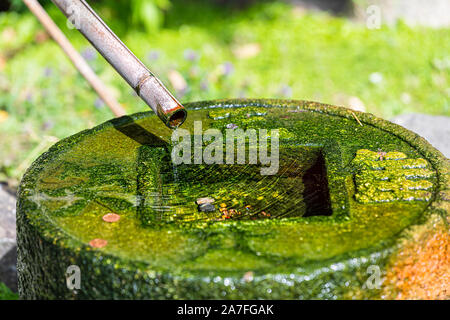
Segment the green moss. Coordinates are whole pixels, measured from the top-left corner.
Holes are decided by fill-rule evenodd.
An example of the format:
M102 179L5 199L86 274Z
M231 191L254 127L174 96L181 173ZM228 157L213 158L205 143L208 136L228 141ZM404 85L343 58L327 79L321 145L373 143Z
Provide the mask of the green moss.
M208 112L209 117L215 120L218 120L228 118L236 119L241 118L248 119L257 116L261 116L265 115L268 111L264 108L258 107L250 107L243 109L234 109L228 108L222 109L212 110ZM259 119L264 119L261 117L256 117Z
M406 159L407 156L401 152L389 152L387 153L375 152L363 149L358 151L353 162L358 168L358 172L355 176L355 180L357 191L355 198L362 203L371 203L397 201L427 201L431 199L432 193L433 183L425 179L431 178L435 175L434 171L425 168L430 167L426 160L421 158L415 159Z
M57 220L59 225L66 230L70 230L72 235L76 235L79 240L86 244L91 240L96 238L105 239L108 241L107 247L97 250L124 258L133 260L150 262L153 266L166 269L168 265L174 265L191 258L205 251L205 244L197 241L197 238L176 230L165 230L153 229L143 231L141 221L133 214L126 215L121 212L121 218L119 222L113 224L102 221L102 216L110 212L105 207L98 205L92 205L76 217L70 217L60 218Z
M240 108L234 109L229 108L212 110L208 112L208 116L215 121L212 123L212 127L217 128L224 132L228 129L232 129L237 128L245 130L249 129L253 129L257 130L271 127L273 129L278 131L278 137L281 139L295 139L295 133L284 127L274 127L269 125L266 117L267 113L267 109L258 107L249 107L244 109ZM271 131L267 131L267 137L271 137ZM273 119L269 120L273 122ZM234 125L231 128L230 125Z
M146 113L115 120L60 142L34 164L21 183L18 212L19 240L20 290L23 297L75 297L66 288L60 276L70 264L79 264L86 278L78 298L119 297L124 298L336 298L347 296L355 287L363 288L365 268L372 263L382 267L395 249L403 230L423 219L442 183L440 172L441 155L410 132L366 114L359 115L362 127L347 110L314 103L261 100L231 101L233 100L195 103L183 128L193 131L194 120L203 120L203 130L215 126L224 119L214 120L209 117L211 111L227 110L230 114L246 114L247 107L264 109L263 119L265 129L284 128L295 136L281 143L279 174L262 178L259 174L260 165L180 165L175 169L168 158L169 146L163 143L170 140L170 131L162 126L154 115ZM204 213L198 211L194 200L200 197L214 197L216 206L223 203L243 214L230 219L220 219L220 212ZM324 165L325 173L315 170L312 175L325 175L331 213L308 191L317 180L306 178L311 170ZM363 196L381 201L381 192L406 200L413 193L415 201L396 201L366 204L361 200ZM110 211L122 216L118 223L108 224L101 217ZM95 238L107 239L108 244L100 249L92 249L88 243ZM254 272L252 282L242 281L243 274ZM366 150L388 150L381 162L378 153ZM383 182L384 192L372 187ZM365 297L373 296L375 292L362 290ZM34 274L46 274L41 277L29 277ZM261 217L261 210L271 215Z
M271 263L265 260L265 258L256 256L251 253L241 251L237 251L233 248L228 249L223 249L217 250L211 249L204 255L194 260L185 266L186 270L211 272L210 266L212 265L216 266L215 272L229 272L247 270L264 269L268 269L271 267Z

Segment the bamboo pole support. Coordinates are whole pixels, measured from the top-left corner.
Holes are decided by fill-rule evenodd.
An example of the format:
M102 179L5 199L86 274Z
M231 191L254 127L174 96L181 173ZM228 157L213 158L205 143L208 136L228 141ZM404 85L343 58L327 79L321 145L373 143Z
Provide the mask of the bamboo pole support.
M26 5L32 13L33 13L53 39L58 44L68 57L76 68L91 86L110 109L117 118L126 114L126 113L122 106L112 97L107 88L84 59L74 47L54 22L37 0L23 0Z

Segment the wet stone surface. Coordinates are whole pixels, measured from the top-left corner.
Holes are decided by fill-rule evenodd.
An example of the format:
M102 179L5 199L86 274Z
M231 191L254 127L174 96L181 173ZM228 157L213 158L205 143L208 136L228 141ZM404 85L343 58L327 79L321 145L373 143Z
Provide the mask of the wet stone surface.
M360 169L355 177L356 187L358 192L355 195L356 200L363 203L369 203L399 201L430 200L432 193L433 184L429 179L433 179L434 173L429 167L427 161L421 158L417 159L407 159L406 155L400 152L376 152L362 149L358 151L353 163Z
M240 263L227 268L239 270L268 268L272 263L282 263L286 268L306 264L310 260L321 261L352 250L368 248L384 238L393 236L417 218L427 205L428 197L407 201L408 195L393 196L391 202L371 201L395 192L389 185L379 184L389 191L356 189L364 201L355 201L354 188L358 171L352 161L358 151L366 148L376 155L379 149L384 160L375 163L391 163L390 157L400 152L408 158L391 164L418 161L419 153L407 143L374 127L361 125L352 117L345 118L291 108L269 108L257 106L248 106L244 108L215 108L193 111L183 128L192 132L195 120L202 120L203 130L212 128L226 136L230 130L267 129L263 137L270 137L272 129L278 129L280 142L278 170L275 175L261 175L262 164L197 164L193 161L176 165L171 162L171 145L157 143L156 137L168 140L170 131L156 131L155 117L145 117L130 124L112 127L84 138L41 171L29 199L54 218L61 227L85 244L89 244L94 239L105 239L108 244L93 242L94 246L108 253L145 261L158 268L174 267L184 271L213 270L224 267L230 248L246 256ZM122 217L116 223L107 223L101 218L112 212ZM368 231L375 221L379 227L375 235ZM372 171L361 178L372 180ZM310 248L316 246L326 248L318 252ZM272 262L272 256L282 256L278 262ZM229 129L229 123L236 124L239 129ZM143 140L143 132L152 139ZM397 169L393 168L392 174L397 177ZM301 241L293 235L301 235Z
M355 114L343 109L309 103L295 102L269 107L258 101L228 102L224 105L208 102L194 105L183 129L194 135L187 135L189 157L181 162L172 161L171 131L160 125L158 118L148 113L113 120L93 130L84 132L55 146L45 159L37 161L21 184L19 217L28 217L28 227L40 233L47 232L50 222L65 232L51 234L57 241L52 249L78 256L95 269L100 281L123 273L114 266L126 266L168 275L167 279L190 279L181 293L178 281L172 293L155 293L166 298L218 296L266 298L339 298L356 288L362 288L358 272L365 272L368 263L384 266L401 232L418 221L429 207L440 181L433 153L411 142L421 139L401 128L366 114ZM210 143L197 143L203 156L212 150L222 161L209 163L192 161L195 154L191 149L200 135L194 132L199 121L203 129L218 133L213 150ZM47 261L51 256L23 255L29 259L19 278L32 288L42 288L44 278L27 276L37 263L50 267ZM123 283L137 288L142 297L156 297L142 290L161 287L147 282L155 276L144 271L142 281L132 271ZM226 164L223 152L229 132L233 132L231 154L238 161ZM268 150L277 157L275 174L262 174L267 167ZM245 274L255 275L246 290L228 284L241 282ZM239 156L233 148L239 143L248 146L244 161L239 163ZM278 295L267 294L267 279L275 286L279 286ZM258 141L260 145L257 163L249 160ZM25 249L35 253L37 240L31 240ZM233 133L249 129L247 138L236 138ZM136 289L125 289L119 293L135 297ZM278 135L280 144L278 150L272 149L272 142ZM296 282L294 286L281 281L284 276ZM200 206L207 208L215 207L214 212L198 211ZM117 294L116 281L111 281L112 293ZM106 265L98 263L98 257L107 257ZM121 218L112 224L111 213ZM339 292L329 290L330 280ZM314 286L305 278L314 279ZM96 279L91 287L98 287Z

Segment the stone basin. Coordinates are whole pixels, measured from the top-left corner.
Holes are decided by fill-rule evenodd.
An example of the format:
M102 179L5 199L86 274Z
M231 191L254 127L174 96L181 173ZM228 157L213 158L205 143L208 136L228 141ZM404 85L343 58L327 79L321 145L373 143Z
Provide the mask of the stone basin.
M158 119L151 111L114 119L60 141L38 159L26 173L20 186L17 212L19 292L22 298L59 299L350 299L411 297L422 298L420 288L427 287L435 299L445 295L441 280L425 275L426 271L403 257L431 255L438 271L448 262L448 248L430 248L429 241L438 237L440 243L448 243L448 160L416 134L372 115L314 102L267 100L221 100L185 104L190 114L182 128L191 132L201 120L202 131L213 128L225 133L234 129L279 129L279 170L274 175L260 175L266 164L173 164L172 157L171 131L160 124ZM75 266L81 275L80 288L69 287L66 277L69 266ZM195 201L200 198L213 199L213 210L202 211ZM112 213L119 219L109 223L104 216ZM406 270L414 275L413 281L404 280Z

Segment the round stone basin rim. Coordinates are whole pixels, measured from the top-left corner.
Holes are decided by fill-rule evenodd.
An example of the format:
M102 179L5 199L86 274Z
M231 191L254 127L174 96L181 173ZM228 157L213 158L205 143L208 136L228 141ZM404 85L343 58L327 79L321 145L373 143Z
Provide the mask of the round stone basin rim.
M361 113L343 108L320 104L315 102L298 101L292 100L288 101L276 100L255 100L241 99L239 100L229 100L207 101L186 104L186 108L194 110L215 108L240 107L252 106L261 107L269 107L290 108L294 107L293 111L301 112L306 111L325 114L338 117L344 118L354 122L355 124L360 122L364 126L370 126L397 137L408 144L430 162L434 170L438 173L437 182L438 182L437 191L444 190L446 187L444 179L440 176L441 172L445 172L446 160L438 151L433 148L422 138L416 134L397 125L393 124L369 114ZM41 168L43 164L50 162L67 149L82 141L87 131L83 131L71 137L62 140L55 145L47 152L40 156L29 169L24 176L19 191L19 211L24 210L25 215L30 213L30 208L24 207L24 200L37 182L38 172ZM37 226L37 229L43 231L41 235L45 239L52 243L56 235L58 241L66 242L70 236L66 231L51 223L50 219L44 219L45 224ZM152 112L145 112L119 118L108 121L90 130L88 134L94 134L105 129L125 125L146 117ZM115 256L95 249L91 249L93 256L104 259L115 258ZM70 240L79 243L79 239L74 237ZM438 191L432 197L439 198ZM169 130L165 128L161 130Z

